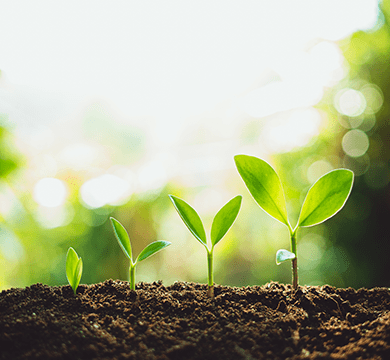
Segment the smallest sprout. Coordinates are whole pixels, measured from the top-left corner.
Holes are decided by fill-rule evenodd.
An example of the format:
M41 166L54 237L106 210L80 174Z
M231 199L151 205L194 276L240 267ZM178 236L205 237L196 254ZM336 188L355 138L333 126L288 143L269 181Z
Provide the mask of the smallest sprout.
M70 246L67 253L66 264L66 274L68 281L74 292L76 295L76 291L81 279L83 267L82 259L77 254L75 250L71 247Z
M131 245L129 236L126 230L123 226L119 221L112 217L110 219L113 227L116 238L125 255L129 258L130 262L129 274L130 280L131 289L135 291L135 267L138 262L143 260L147 258L161 250L171 244L170 242L161 240L157 241L151 243L145 247L134 261L133 261Z

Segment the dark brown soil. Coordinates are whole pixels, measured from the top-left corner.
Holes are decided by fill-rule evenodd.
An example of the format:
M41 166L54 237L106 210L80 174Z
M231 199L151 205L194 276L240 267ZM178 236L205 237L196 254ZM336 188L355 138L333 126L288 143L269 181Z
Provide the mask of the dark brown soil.
M215 300L206 297L207 285L178 282L165 288L159 281L152 284L138 283L136 291L131 291L127 282L108 280L103 283L79 286L76 297L69 286L54 287L38 284L22 289L11 289L0 292L0 347L1 359L209 359L390 359L390 292L388 288L358 289L338 289L330 286L314 287L301 287L295 292L290 285L271 283L265 285L239 288L215 285Z

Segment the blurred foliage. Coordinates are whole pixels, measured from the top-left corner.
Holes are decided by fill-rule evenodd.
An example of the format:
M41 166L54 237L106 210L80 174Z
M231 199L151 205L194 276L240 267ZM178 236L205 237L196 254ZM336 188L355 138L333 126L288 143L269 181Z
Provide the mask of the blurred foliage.
M388 240L390 212L390 190L389 186L390 176L390 80L390 1L386 0L381 3L382 14L379 21L383 23L378 30L366 32L357 32L347 41L341 42L341 47L350 67L350 87L362 91L367 83L376 85L383 94L383 105L376 114L367 114L367 117L375 116L376 120L375 126L367 132L370 140L370 146L366 155L369 165L366 171L357 178L351 198L344 211L344 219L336 218L329 226L330 233L338 233L334 238L335 246L344 249L352 268L343 274L346 283L351 283L358 287L367 284L371 286L390 286L390 265L387 255L390 250L390 244Z
M353 169L356 175L353 191L344 209L336 216L323 224L327 240L324 245L326 250L317 270L324 282L339 286L351 286L355 288L365 286L390 286L390 266L387 255L390 250L390 244L388 240L390 211L390 193L389 189L390 173L390 62L390 1L386 0L381 3L382 12L377 29L365 32L361 31L354 33L351 37L339 43L349 67L349 75L336 86L328 91L319 107L327 112L330 119L338 119L330 124L326 132L322 133L313 146L278 156L276 161L291 185L288 191L299 198L299 189L305 194L308 188L302 188L302 174L306 173L310 164L317 160L324 160L336 167L342 166ZM359 91L364 94L367 101L367 107L360 119L339 114L333 104L338 91L347 88ZM360 157L350 157L344 154L342 147L343 136L350 130L355 128L364 131L369 137L370 145L367 153ZM383 95L383 104L375 114L370 108L370 99L365 92L368 86L375 85ZM301 279L306 277L305 270L300 271ZM376 125L372 127L366 125L374 121ZM360 126L354 126L354 121ZM309 228L305 231L310 234Z
M11 145L13 140L11 133L7 127L8 121L8 116L5 114L0 114L0 178L6 178L20 166L21 160L21 155L14 152L13 150L15 147Z
M306 146L290 152L274 155L271 160L282 180L288 201L288 210L291 215L290 222L295 225L300 207L309 188L316 179L331 168L349 167L357 174L351 196L343 210L333 218L316 227L300 229L298 244L298 261L300 284L325 284L356 287L390 286L390 264L387 258L390 248L387 229L390 217L390 101L390 2L386 0L382 4L381 24L374 30L356 33L339 43L349 68L349 75L326 93L318 108L327 120L322 132ZM80 186L86 179L82 171L64 171L56 176L67 184L69 193L60 215L67 219L63 226L50 228L42 225L42 218L56 215L54 210L40 208L33 199L30 188L22 186L23 181L15 176L24 164L21 155L15 152L10 125L5 115L0 115L0 289L40 282L52 285L66 284L65 259L67 248L71 245L83 259L84 269L81 283L95 283L110 278L128 279L128 262L117 243L108 218L113 215L128 229L135 257L149 243L156 240L169 240L173 246L137 266L137 281L153 281L162 278L167 285L177 280L206 282L207 274L206 252L187 231L169 201L168 194L174 194L193 204L215 201L207 186L184 187L178 180L152 191L134 193L125 204L91 209L83 205L80 199ZM223 200L217 196L216 207L205 212L200 209L199 213L206 226L206 231L210 231L212 218L220 207L230 198L238 194L243 194L243 203L237 220L227 235L215 250L215 283L237 286L260 284L273 280L287 283L291 282L290 264L275 265L275 253L278 248L290 248L288 229L264 213L254 202L235 170L228 169L218 185L223 190ZM83 134L107 148L117 164L135 165L145 155L146 147L143 132L137 128L125 129L111 123L112 114L98 105L93 105L84 116L82 127ZM370 102L360 120L338 113L334 100L339 92L347 87L364 93L367 85L375 85L383 95L384 102L377 112L370 111ZM359 157L349 157L343 150L342 143L346 132L356 128L367 134L371 143L367 153ZM240 138L241 143L252 145L258 140L261 131L261 119L250 119Z
M22 164L23 162L23 156L15 151L14 139L9 129L10 125L6 114L0 114L0 251L0 269L8 269L12 271L13 267L9 268L9 263L4 255L8 246L8 242L13 240L12 233L4 224L5 222L2 216L3 211L7 204L1 196L1 192L5 188L6 184L12 182L13 177ZM7 277L10 273L7 271L0 271L0 284L8 283Z

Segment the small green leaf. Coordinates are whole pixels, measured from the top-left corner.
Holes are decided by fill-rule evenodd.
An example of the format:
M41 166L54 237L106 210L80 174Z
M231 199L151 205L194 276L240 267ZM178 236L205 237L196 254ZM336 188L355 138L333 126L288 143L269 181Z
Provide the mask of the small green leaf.
M159 240L151 243L145 247L139 255L136 260L136 263L145 259L163 249L171 244L170 242L166 241Z
M131 245L128 233L121 223L117 220L115 218L111 217L110 219L114 230L115 235L123 251L128 258L132 261L132 256Z
M295 258L295 254L289 251L284 249L281 249L277 251L276 256L276 264L278 265L285 261L294 259Z
M201 220L199 216L195 210L187 203L183 200L179 198L169 194L169 196L174 206L185 224L198 241L207 248L207 242L204 228Z
M312 226L323 222L331 217L341 210L347 200L352 189L354 175L352 171L345 169L338 169L329 172L320 178L309 190L303 204L298 222L298 226L305 227Z
M247 187L254 199L262 209L277 220L285 224L290 228L287 215L286 204L283 190L281 182L275 171L268 163L261 159L252 156L244 155L237 155L234 157L237 169Z
M81 279L82 273L83 268L82 259L78 257L77 253L75 251L71 246L68 250L67 254L66 263L66 274L68 281L74 292L76 295L76 291Z
M241 205L242 197L239 195L232 199L226 204L221 208L214 218L211 229L211 240L212 246L215 246L224 236L230 228L234 222L238 214Z

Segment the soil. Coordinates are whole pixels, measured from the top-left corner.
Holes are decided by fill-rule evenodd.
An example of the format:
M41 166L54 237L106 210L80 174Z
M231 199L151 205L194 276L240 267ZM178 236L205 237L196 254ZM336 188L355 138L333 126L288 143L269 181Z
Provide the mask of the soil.
M102 283L90 285L80 285L75 296L69 285L56 287L38 284L22 289L11 289L0 292L0 359L160 359L224 359L390 359L390 291L386 288L361 289L357 290L350 288L341 289L329 286L301 286L295 291L291 286L273 282L262 286L240 287L215 286L215 296L213 300L207 297L207 285L202 284L178 282L166 287L160 282L137 284L136 291L131 291L127 282L116 280L108 280Z

